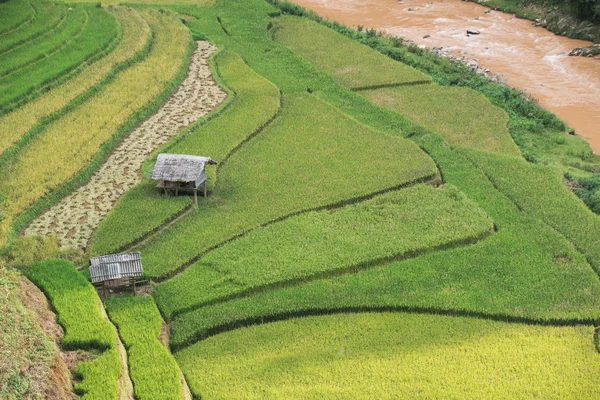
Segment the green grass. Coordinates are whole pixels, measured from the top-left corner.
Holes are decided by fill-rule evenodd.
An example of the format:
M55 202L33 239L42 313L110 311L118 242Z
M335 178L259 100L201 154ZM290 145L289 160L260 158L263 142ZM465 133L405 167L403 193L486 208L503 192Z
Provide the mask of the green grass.
M251 70L240 57L230 52L220 52L215 59L216 69L227 87L231 88L234 97L231 105L215 118L210 119L166 147L162 152L206 155L219 162L225 159L229 153L256 132L274 116L279 108L280 100L279 90L272 84ZM158 195L153 183L147 182L127 193L100 225L94 236L91 247L92 254L105 254L122 249L144 237L173 217L191 202L190 197L165 198ZM215 184L216 168L210 166L207 170L210 189ZM204 199L199 198L201 208L204 204Z
M91 255L102 255L116 253L124 250L142 239L147 235L188 209L193 204L192 197L182 196L166 198L155 186L155 182L146 182L135 187L126 193L118 203L114 210L101 222L94 235L90 249Z
M384 107L403 115L437 133L451 143L492 151L496 151L519 155L519 150L511 138L507 128L508 116L502 109L494 106L485 98L473 90L466 88L423 85L404 87L403 84L430 82L431 78L413 68L398 62L324 26L304 18L285 16L275 20L274 38L321 69L330 74L341 84L350 88L378 88L374 90L366 90L359 92L380 107ZM399 86L382 88L386 86Z
M2 166L11 170L9 179L0 183L6 200L3 205L5 217L0 226L0 241L9 237L12 217L19 215L12 226L17 232L35 217L86 180L97 168L122 137L158 108L177 87L185 76L188 61L193 48L189 32L172 13L145 10L141 13L153 30L153 43L148 53L142 52L143 60L119 73L91 97L86 97L83 101L60 118L46 125L30 144L12 156L10 167Z
M387 86L398 86L431 83L431 78L427 75L404 64L399 63L357 42L353 41L334 31L307 19L291 16L285 16L274 19L275 28L272 30L274 39L283 44L316 66L320 67L342 85L355 90L369 88Z
M6 269L0 264L0 327L0 366L0 398L10 400L29 398L43 398L50 376L50 372L58 352L56 345L44 332L39 319L23 300L27 295L20 281L22 277L15 271Z
M34 265L28 273L30 280L43 291L52 304L58 315L58 321L65 331L65 335L62 341L62 347L66 350L93 350L103 352L92 361L79 364L76 368L75 373L82 381L75 386L75 391L86 399L116 399L118 388L117 380L120 374L121 363L116 348L116 334L111 324L102 317L99 299L94 288L82 274L78 272L70 262L62 260L47 260Z
M405 46L401 40L384 38L364 32L359 32L335 22L324 20L313 13L286 1L268 0L282 12L306 17L319 22L354 40L358 41L393 59L411 66L431 76L434 82L443 86L459 86L474 89L486 97L495 105L504 109L509 116L508 127L510 134L519 147L524 157L530 161L550 165L562 172L568 172L575 176L587 176L591 173L600 171L600 157L594 155L588 143L581 138L568 135L565 124L554 115L529 99L522 93L505 85L494 83L483 77L469 71L467 67L459 63L450 63L447 59L412 46ZM379 117L382 126L384 120Z
M6 35L12 33L11 31L15 30L34 18L34 10L28 1L18 0L9 0L0 4L0 35Z
M525 212L543 221L565 236L587 259L597 272L600 271L600 217L588 209L585 204L570 191L565 184L561 175L549 167L531 164L513 157L467 150L461 151L478 166L498 188Z
M74 72L81 68L82 64L91 60L95 57L102 56L118 38L118 25L114 17L104 9L93 7L84 7L88 15L88 21L81 32L76 38L58 52L52 56L44 58L26 68L22 69L0 79L0 113L4 113L28 100L33 96L35 91L46 85L65 77L69 73ZM68 12L74 13L79 11L82 5Z
M42 0L31 4L36 10L36 16L35 20L16 31L3 37L0 46L0 54L11 50L18 46L22 46L26 43L35 39L40 36L51 32L66 16L66 7L50 2Z
M352 274L304 283L291 287L269 291L224 303L208 306L177 316L172 325L171 346L177 350L214 333L264 321L284 319L291 316L321 314L345 310L396 311L406 310L459 315L466 315L510 321L534 321L543 323L568 324L575 322L593 324L600 316L600 281L585 259L562 236L543 224L531 222L509 227L474 245L427 254L413 259L395 262Z
M163 314L169 319L178 314L196 308L205 303L237 294L250 292L284 282L292 283L316 277L355 271L398 259L412 257L431 250L475 241L490 234L493 227L486 214L454 188L448 187L436 189L426 185L418 185L414 187L388 193L370 200L336 210L306 213L263 228L257 229L238 239L207 254L182 274L158 287L154 295Z
M65 46L81 33L88 21L88 15L85 9L79 7L66 12L66 16L62 23L53 31L48 35L36 39L28 43L0 56L0 77L3 77L38 61L46 57L50 57L55 53Z
M184 219L143 248L145 274L154 279L168 276L210 248L256 226L302 211L348 201L415 182L437 178L437 171L431 159L414 144L404 139L382 135L355 121L333 107L310 95L285 98L281 113L265 130L243 146L220 167L217 187L211 197L192 215Z
M250 399L338 399L342 398L379 399L403 398L420 399L461 399L470 398L503 399L555 398L568 399L595 398L600 371L597 353L592 339L594 326L556 327L531 326L457 317L385 313L381 314L358 314L303 318L248 328L210 338L176 354L178 360L195 396L213 399L239 398Z
M135 398L140 400L169 399L182 399L182 387L179 368L171 354L158 340L162 326L162 319L151 297L142 297L124 296L108 298L105 303L110 320L117 326L121 338L127 350L130 373L134 386Z
M374 90L360 91L361 95L365 96L376 104L401 114L431 130L443 138L450 144L463 146L477 149L514 155L520 155L519 149L511 137L507 127L508 115L500 108L492 105L490 101L472 89L461 87L446 87L433 84L410 87L384 88Z

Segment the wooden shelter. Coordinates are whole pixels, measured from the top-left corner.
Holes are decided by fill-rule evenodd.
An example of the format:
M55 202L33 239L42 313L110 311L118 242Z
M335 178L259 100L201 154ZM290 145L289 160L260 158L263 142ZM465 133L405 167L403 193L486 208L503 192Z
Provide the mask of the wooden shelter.
M161 180L157 187L164 190L166 195L168 189L174 190L176 196L180 190L190 190L194 191L194 200L197 205L197 192L200 185L204 185L204 197L207 197L206 177L205 166L208 164L217 164L215 161L208 157L178 154L159 154L152 175L152 179Z
M139 252L125 253L90 258L90 272L92 283L95 287L103 289L105 297L109 288L116 287L129 286L133 288L134 296L136 293L136 277L142 276L143 270L141 260L141 255Z

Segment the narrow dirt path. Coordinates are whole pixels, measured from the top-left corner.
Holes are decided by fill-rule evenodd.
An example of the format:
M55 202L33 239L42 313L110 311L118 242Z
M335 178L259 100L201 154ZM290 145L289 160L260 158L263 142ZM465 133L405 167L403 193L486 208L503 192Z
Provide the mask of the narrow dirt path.
M56 235L62 247L86 246L94 230L123 194L141 181L141 167L148 155L165 143L183 129L207 114L223 102L228 95L214 81L208 63L209 58L217 49L206 41L197 41L195 50L191 58L187 76L179 88L161 108L133 131L125 138L88 182L66 197L32 222L23 234Z

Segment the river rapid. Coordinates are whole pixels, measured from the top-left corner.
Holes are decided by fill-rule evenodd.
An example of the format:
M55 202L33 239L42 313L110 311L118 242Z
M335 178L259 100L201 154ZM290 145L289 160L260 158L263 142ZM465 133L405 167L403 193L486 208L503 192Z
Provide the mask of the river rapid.
M489 69L491 75L500 74L502 82L525 92L538 101L540 105L556 114L580 135L588 141L596 154L600 154L600 58L569 57L568 53L574 48L587 46L593 43L558 36L543 28L533 26L531 21L517 18L510 14L494 11L474 3L457 0L292 0L297 4L313 10L321 16L352 27L361 26L381 30L391 35L399 36L430 48L441 47L455 57L475 61L480 68ZM467 30L479 31L480 35L467 35Z

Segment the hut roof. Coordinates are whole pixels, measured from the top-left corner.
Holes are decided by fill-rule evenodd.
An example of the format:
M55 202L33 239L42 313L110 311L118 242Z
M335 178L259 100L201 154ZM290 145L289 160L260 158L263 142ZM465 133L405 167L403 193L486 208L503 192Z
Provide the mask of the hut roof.
M211 158L207 157L178 154L159 154L152 175L152 179L157 179L176 182L185 182L196 181L201 175L206 164L217 164Z
M141 276L143 272L141 261L141 255L139 252L125 253L90 258L90 272L92 283L94 283L126 277L134 277Z

